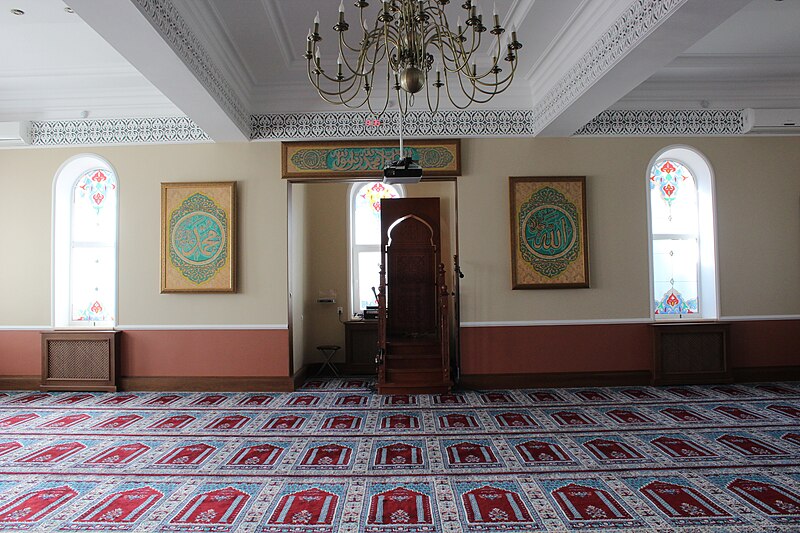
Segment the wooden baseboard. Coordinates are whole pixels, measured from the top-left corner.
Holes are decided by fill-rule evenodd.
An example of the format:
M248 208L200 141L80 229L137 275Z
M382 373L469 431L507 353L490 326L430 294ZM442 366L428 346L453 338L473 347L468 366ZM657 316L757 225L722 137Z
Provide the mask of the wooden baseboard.
M0 390L38 390L41 383L41 376L0 376Z
M128 391L198 391L221 392L289 392L294 390L294 378L288 377L123 377L118 380L119 390Z
M800 366L770 366L768 367L747 367L733 368L734 382L757 382L780 381L800 381Z
M469 374L461 375L460 387L478 389L505 389L546 387L607 386L649 385L651 381L651 373L647 371L629 371L625 372L578 372L522 374Z

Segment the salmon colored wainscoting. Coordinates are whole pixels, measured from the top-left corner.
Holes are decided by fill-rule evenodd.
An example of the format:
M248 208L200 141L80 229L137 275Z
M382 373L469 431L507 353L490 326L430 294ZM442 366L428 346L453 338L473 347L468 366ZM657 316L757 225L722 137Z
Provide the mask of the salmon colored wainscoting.
M469 326L461 328L461 375L463 385L482 388L505 388L510 387L620 385L645 384L650 383L653 360L652 328L649 322L634 323L503 326ZM800 379L800 320L737 320L731 322L729 361L737 381L748 381L778 379Z
M292 390L294 386L289 370L288 329L279 329L139 330L124 330L121 336L120 386L123 390ZM9 330L0 332L0 388L31 388L37 386L41 372L41 340L39 330Z

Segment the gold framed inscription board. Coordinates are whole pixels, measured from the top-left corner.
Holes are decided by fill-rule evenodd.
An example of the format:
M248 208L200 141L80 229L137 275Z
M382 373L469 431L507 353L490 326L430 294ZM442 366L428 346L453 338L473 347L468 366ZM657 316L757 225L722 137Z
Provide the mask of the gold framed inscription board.
M586 188L584 175L567 177L510 177L510 210L512 289L585 288L589 288L589 280L586 213Z
M183 183L161 183L161 293L182 292L196 293L205 292L236 292L236 182L187 182Z

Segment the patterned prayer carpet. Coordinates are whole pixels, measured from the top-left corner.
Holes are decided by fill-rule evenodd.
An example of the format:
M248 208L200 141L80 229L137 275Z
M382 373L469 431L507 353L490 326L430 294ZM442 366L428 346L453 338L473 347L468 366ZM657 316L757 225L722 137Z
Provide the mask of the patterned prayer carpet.
M310 380L301 391L290 393L66 393L0 392L0 531L145 531L329 533L523 532L613 529L617 531L800 531L800 383L665 387L636 387L462 392L450 395L377 395L363 378Z

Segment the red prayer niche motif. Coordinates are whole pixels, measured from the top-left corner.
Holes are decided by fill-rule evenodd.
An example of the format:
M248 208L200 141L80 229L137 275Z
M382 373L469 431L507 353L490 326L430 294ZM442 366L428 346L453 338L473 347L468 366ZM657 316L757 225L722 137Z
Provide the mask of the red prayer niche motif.
M226 430L233 430L242 428L245 425L251 420L249 417L241 415L230 415L228 416L218 417L204 427L207 429Z
M537 422L530 416L528 414L515 412L504 413L495 415L494 417L499 427L504 428L538 427Z
M55 511L78 494L75 490L65 484L64 486L38 490L21 495L8 503L0 507L0 523L31 523L39 521Z
M670 518L697 519L730 517L730 514L699 491L694 488L660 481L654 481L638 489L650 501L653 506Z
M130 444L123 444L109 448L99 453L84 462L91 464L128 464L148 451L150 447L142 443L132 443Z
M167 405L179 400L181 396L169 394L167 395L162 395L152 399L148 400L144 405Z
M18 425L26 422L40 417L40 415L33 413L24 414L16 415L9 417L0 420L0 428L6 428Z
M634 424L649 424L654 423L654 420L641 413L630 410L616 409L606 412L606 416L619 423Z
M344 467L350 464L352 452L352 448L332 443L312 448L307 451L300 464L306 466L335 467Z
M35 452L16 460L16 462L31 463L54 463L59 462L76 453L86 448L84 444L77 442L71 442L69 443L57 444L45 448L37 452Z
M216 449L216 447L202 443L178 447L161 457L155 464L162 465L193 466L201 464L211 456Z
M535 463L572 462L567 454L560 445L542 441L531 440L517 445L516 444L515 448L523 459L524 462L528 464Z
M21 443L14 441L6 442L0 443L0 456L2 456L23 447Z
M269 404L273 399L271 396L265 395L253 395L255 396L250 396L239 401L238 405L244 406L257 405L261 405L261 406Z
M224 402L228 398L223 395L207 395L194 401L191 405L198 405L213 406L218 405Z
M50 394L46 393L35 393L13 399L7 403L12 404L27 404L31 403L50 397Z
M284 524L297 526L304 525L332 525L339 497L334 494L315 488L284 495L280 500L275 510L269 519L267 524Z
M582 390L575 393L577 396L586 401L610 401L611 398L604 393L599 391L589 390Z
M361 422L361 418L349 415L334 415L326 418L322 426L322 429L338 430L354 430L359 429Z
M608 491L588 486L583 486L576 484L569 484L552 492L553 497L563 513L570 521L617 520L627 520L632 518L630 514L614 499Z
M298 429L302 427L306 420L305 418L293 415L285 415L270 419L261 429L268 430Z
M563 402L564 400L562 397L555 393L549 392L533 392L528 394L529 398L536 402Z
M466 492L461 496L468 523L489 523L494 524L528 522L532 522L533 520L522 499L516 492L490 486L486 486Z
M408 394L395 394L385 396L383 402L384 405L416 405L417 401L416 397Z
M768 515L775 516L800 515L800 495L786 488L773 484L752 480L738 478L727 485L727 489L735 494L760 511Z
M640 389L626 389L621 391L622 393L631 398L637 400L644 400L659 399L659 397L655 395L648 391Z
M787 405L778 405L774 404L769 406L766 408L775 412L780 413L791 418L800 419L800 409L793 406Z
M663 414L675 420L683 422L699 422L710 421L710 418L707 417L688 409L674 408L667 408L660 411Z
M474 428L479 427L477 420L472 416L452 413L447 415L438 417L438 420L441 428L446 429Z
M76 521L83 523L132 523L139 519L148 511L163 497L163 493L148 486L119 492L108 496L81 515Z
M231 487L227 487L196 495L184 506L169 523L176 524L233 524L245 506L250 497L247 493Z
M197 419L193 416L189 415L177 415L175 416L167 417L149 426L149 429L181 429Z
M67 415L45 423L39 426L43 428L65 428L70 427L91 418L91 415L87 414L77 414L73 415Z
M722 444L732 449L745 456L755 457L787 455L787 452L778 448L769 445L759 439L743 437L736 435L725 434L715 439Z
M111 397L101 401L100 404L110 404L117 405L126 403L133 400L137 398L137 396L133 394L129 394L125 395L120 395Z
M796 433L787 433L781 437L782 439L797 445L800 446L800 434Z
M778 385L766 384L761 385L754 385L755 388L775 394L782 395L795 395L799 393L799 391L794 390Z
M341 397L336 400L335 405L340 406L364 406L368 404L369 398L364 395L350 395Z
M359 380L348 380L344 382L343 387L345 389L360 389L368 387L367 381Z
M765 419L766 417L759 415L748 410L736 407L726 406L716 406L713 410L735 420L754 420Z
M493 393L485 393L480 396L482 402L489 404L502 404L517 403L513 397L508 394L504 393L495 392Z
M549 414L559 425L563 426L586 425L597 425L596 421L583 414L571 411L561 411L554 413Z
M466 404L466 399L462 395L450 394L441 394L433 396L433 404Z
M75 404L84 401L93 397L93 394L77 394L73 395L59 399L53 403L57 404Z
M719 392L731 397L741 397L752 396L752 394L746 391L736 387L730 386L718 385L720 386L712 386L711 389L715 391Z
M411 415L397 414L395 415L383 417L380 425L381 429L417 429L421 426L418 417Z
M123 428L129 426L142 419L142 416L135 414L131 414L127 415L121 415L104 421L94 426L96 429Z
M381 447L376 450L375 461L375 465L385 466L390 465L394 466L411 465L419 465L423 464L422 450L418 447L403 443L396 443Z
M290 399L287 403L287 405L294 406L312 406L316 405L320 402L320 398L318 396L306 395L302 395Z
M640 453L631 446L625 443L607 439L596 438L586 442L582 445L598 459L602 461L617 461L640 460L645 459L645 456Z
M448 461L451 466L469 466L477 464L497 464L498 460L492 450L489 446L467 442L464 442L449 446L446 449Z
M427 495L403 487L399 487L371 496L367 524L399 524L403 525L432 524L432 516L430 499Z
M240 449L226 464L230 466L246 466L250 467L259 466L272 466L276 464L281 455L285 450L284 448L264 443L264 444L247 447Z
M713 457L718 457L718 455L710 450L690 440L673 437L662 436L655 439L651 440L651 444L671 458L676 459L703 459Z

